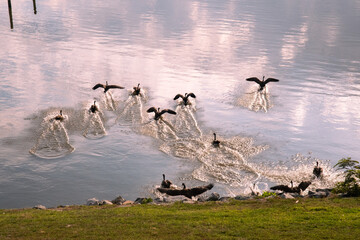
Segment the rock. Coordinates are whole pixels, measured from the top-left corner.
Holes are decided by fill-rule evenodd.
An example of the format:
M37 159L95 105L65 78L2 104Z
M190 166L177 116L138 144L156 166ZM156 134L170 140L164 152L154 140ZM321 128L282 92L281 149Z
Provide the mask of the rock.
M251 198L249 196L245 196L239 195L234 198L237 200L248 200Z
M315 192L309 191L308 196L308 197L313 198L324 198L328 196L329 194L327 192L321 191Z
M220 199L220 195L218 193L215 192L211 193L211 195L205 200L208 201L218 201Z
M99 205L113 205L113 203L111 201L107 200L103 200L101 201L100 201Z
M181 201L182 203L189 204L194 204L196 201L188 199L185 199Z
M129 200L126 200L126 201L121 204L124 205L130 205L134 204L134 202Z
M279 196L284 199L294 199L294 198L291 194L287 193L282 193L284 194L280 194Z
M222 197L218 200L222 202L227 202L231 199L233 198L230 197Z
M145 204L153 202L153 199L151 198L137 198L134 203L143 204Z
M126 200L120 196L116 197L115 199L111 201L112 203L118 205L122 205Z
M91 206L96 205L100 205L100 201L99 200L95 198L90 198L92 199L88 199L86 205Z
M46 207L42 205L37 205L32 208L35 209L46 210Z

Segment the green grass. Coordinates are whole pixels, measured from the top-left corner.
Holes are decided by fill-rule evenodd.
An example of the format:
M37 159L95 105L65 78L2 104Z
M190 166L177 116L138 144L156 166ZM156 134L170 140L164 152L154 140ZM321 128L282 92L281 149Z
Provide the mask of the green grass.
M42 210L28 209L0 210L0 239L359 239L360 233L360 198L327 198L325 199L268 199L241 201L234 200L227 203L214 202L190 204L176 203L172 205L161 206L153 205L138 205L129 207L113 206L73 206L65 208Z

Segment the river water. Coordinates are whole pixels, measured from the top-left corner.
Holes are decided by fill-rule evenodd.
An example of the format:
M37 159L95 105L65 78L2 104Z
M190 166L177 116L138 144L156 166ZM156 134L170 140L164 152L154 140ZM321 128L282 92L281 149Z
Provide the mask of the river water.
M284 1L217 0L205 1L161 0L139 1L126 0L104 1L36 1L37 14L34 14L33 1L12 1L14 29L10 29L7 1L0 3L0 172L0 208L21 208L42 204L48 207L69 204L84 204L88 198L113 199L119 195L132 201L137 197L159 196L154 190L161 182L163 174L179 187L183 181L188 186L215 184L213 190L223 195L248 194L253 183L258 190L267 190L271 186L310 179L313 167L318 160L324 171L324 178L313 182L312 187L331 187L339 179L333 167L343 156L358 159L360 136L360 1L317 0L313 1ZM247 82L246 77L278 78L280 82L270 82L262 92L255 82ZM176 115L165 113L161 121L155 121L147 109L153 107L177 111ZM111 89L105 94L102 89L92 90L92 86L107 82L125 87L125 89ZM184 107L179 100L173 100L176 94L195 93L196 98L189 98L192 104ZM213 132L221 142L219 149L212 146ZM100 111L93 113L87 111L95 100ZM133 96L131 91L140 82L141 95ZM64 121L53 120L62 109Z

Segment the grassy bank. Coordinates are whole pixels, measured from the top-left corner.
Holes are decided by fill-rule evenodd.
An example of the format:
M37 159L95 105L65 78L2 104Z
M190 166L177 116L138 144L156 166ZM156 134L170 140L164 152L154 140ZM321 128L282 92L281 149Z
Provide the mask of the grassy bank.
M114 206L74 206L62 208L43 210L28 209L0 210L0 239L359 239L360 233L360 198L327 198L325 199L277 199L241 201L233 200L228 203L213 202L190 204L176 203L172 205L161 206L153 205L137 205L128 207Z

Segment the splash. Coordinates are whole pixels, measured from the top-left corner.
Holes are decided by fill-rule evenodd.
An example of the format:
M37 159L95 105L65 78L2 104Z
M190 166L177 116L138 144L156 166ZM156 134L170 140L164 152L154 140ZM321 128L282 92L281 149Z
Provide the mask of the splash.
M195 179L206 182L217 182L230 185L231 186L241 186L256 179L260 176L248 161L249 158L258 154L268 148L268 146L254 146L253 141L251 138L234 137L229 139L221 139L221 143L219 148L214 147L212 144L212 135L209 135L194 139L190 138L164 142L160 147L160 150L170 155L181 158L195 160L201 165L193 171L192 176Z
M96 111L95 113L89 112L91 111L86 111L84 115L85 115L84 122L86 123L85 128L83 132L83 136L90 139L97 139L102 137L106 135L106 131L104 125L104 119L103 115L101 111Z
M194 138L202 136L202 132L199 127L194 115L194 114L196 110L195 105L191 104L186 106L182 104L181 104L176 107L176 114L175 129L179 137L185 138L186 137L190 137Z
M54 120L55 115L52 114L45 117L42 123L42 131L39 138L37 140L35 145L29 152L34 155L38 156L38 157L47 159L56 158L62 157L74 151L75 148L69 144L69 138L65 127L63 121ZM64 121L67 121L68 117L67 115L64 115Z
M267 112L272 106L272 104L270 100L270 95L266 86L262 91L258 91L258 89L254 90L254 88L252 88L250 93L246 93L242 98L237 99L237 105L242 106L256 112L263 110L265 112Z
M146 91L142 89L141 89L139 95L133 95L131 89L129 92L129 96L127 100L124 103L121 109L119 109L119 114L115 121L116 122L123 120L129 122L130 122L134 125L141 124L145 122L147 120L144 118L143 111L143 107L146 102L147 102L147 98Z

